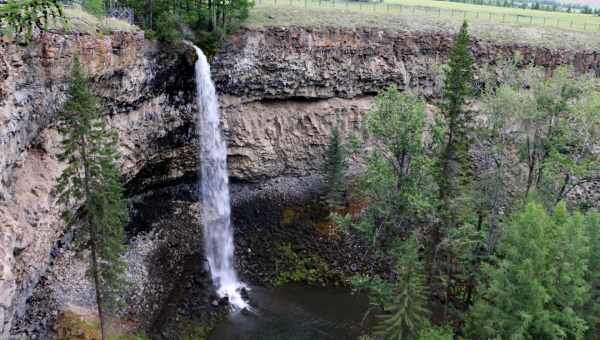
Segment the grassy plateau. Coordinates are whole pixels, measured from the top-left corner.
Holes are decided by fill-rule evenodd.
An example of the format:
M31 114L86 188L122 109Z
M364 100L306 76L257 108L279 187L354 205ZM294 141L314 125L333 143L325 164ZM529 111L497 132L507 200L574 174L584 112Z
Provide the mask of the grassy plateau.
M600 49L600 18L590 15L496 7L428 0L388 0L382 3L364 2L345 2L329 0L258 0L246 25L251 27L300 25L305 26L368 27L377 27L390 30L455 32L463 20L470 22L472 34L477 38L505 43L520 43L551 47Z
M66 6L64 9L64 18L50 24L50 29L63 29L67 31L93 33L99 31L105 33L110 33L114 31L126 31L130 32L139 30L136 26L130 25L125 21L119 19L108 17L97 17L87 12L77 5L72 6Z

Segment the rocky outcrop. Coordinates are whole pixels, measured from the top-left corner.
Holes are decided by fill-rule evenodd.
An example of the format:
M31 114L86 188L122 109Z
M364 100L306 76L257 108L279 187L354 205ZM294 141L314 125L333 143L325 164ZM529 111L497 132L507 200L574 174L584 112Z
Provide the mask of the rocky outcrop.
M376 93L388 84L397 84L400 88L414 90L434 99L440 95L442 67L455 38L450 34L427 32L394 32L373 28L347 28L325 27L314 28L296 27L245 28L232 37L213 61L213 78L222 96L225 128L229 144L229 164L232 177L239 180L254 181L276 176L302 176L312 174L318 169L332 128L337 127L345 134L366 137L362 119ZM570 50L472 40L470 49L479 65L497 65L499 60L512 58L519 53L519 64L545 67L549 72L562 65L570 65L578 72L600 75L600 52L593 50Z
M230 176L241 181L254 181L282 176L304 176L316 173L323 162L324 148L329 143L332 130L336 128L348 135L352 134L363 139L365 130L362 119L363 114L368 110L372 97L360 97L352 100L339 98L308 102L299 100L277 101L262 101L252 102L241 105L223 105L224 127L228 142L229 164Z
M146 75L143 55L144 51L144 33L127 33L119 32L103 38L86 34L69 35L45 33L28 48L6 43L0 45L0 133L0 198L6 200L13 197L15 164L25 156L26 152L40 132L52 123L56 113L64 99L72 58L78 54L95 82L111 85L103 88L104 94L118 100L129 100L140 97Z
M0 86L2 93L0 102L0 338L7 338L14 316L23 314L26 299L52 260L54 249L69 235L59 217L60 209L56 204L55 189L56 180L63 166L56 158L61 140L54 126L55 116L65 97L71 62L74 56L79 55L101 99L108 121L120 134L121 168L126 178L133 178L157 141L185 122L185 112L192 112L190 99L177 104L163 87L155 86L155 80L165 84L166 77L156 70L156 56L145 42L143 33L129 33L117 32L105 37L81 34L44 33L27 48L11 44L0 45Z
M445 62L454 38L451 34L435 32L392 32L374 28L340 28L271 27L246 29L235 35L221 52L214 62L215 81L222 92L248 100L302 98L349 98L373 94L386 85L393 83L404 89L419 89L427 95L439 95L441 65ZM516 52L522 56L521 64L531 64L552 68L562 65L571 65L580 72L593 72L600 75L600 52L593 50L580 51L512 44L502 44L473 40L470 49L479 64L493 63L499 58L513 57Z

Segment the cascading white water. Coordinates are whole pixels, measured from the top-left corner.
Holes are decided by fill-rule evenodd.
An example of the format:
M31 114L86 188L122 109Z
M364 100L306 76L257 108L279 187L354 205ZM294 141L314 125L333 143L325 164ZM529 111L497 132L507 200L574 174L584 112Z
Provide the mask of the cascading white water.
M228 297L230 304L240 309L247 308L247 304L241 296L240 290L246 287L238 278L233 265L234 244L230 216L230 202L229 185L227 169L227 151L220 127L220 116L218 100L213 82L211 78L210 66L202 50L193 45L198 58L195 65L195 72L197 92L197 102L199 110L197 127L200 138L200 176L201 180L200 197L202 204L202 213L201 222L204 228L204 245L211 275L220 297Z

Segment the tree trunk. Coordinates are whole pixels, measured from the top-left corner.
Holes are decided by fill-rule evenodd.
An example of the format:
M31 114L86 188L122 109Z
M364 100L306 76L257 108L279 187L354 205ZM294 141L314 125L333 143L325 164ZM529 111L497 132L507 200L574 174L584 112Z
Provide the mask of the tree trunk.
M570 174L566 173L565 176L563 184L560 189L558 193L555 201L555 205L559 203L563 197L564 193L565 195L566 188L569 184L570 180Z
M100 324L102 340L106 340L106 333L103 309L103 301L101 292L100 273L98 266L97 251L97 226L87 211L86 213L90 231L91 252L92 258L92 269L96 295L96 301ZM85 202L89 202L91 193L89 179L91 175L89 170L86 143L85 137L81 136L81 152L83 160L84 172Z
M531 142L529 137L527 137L527 141L528 163L528 174L527 185L525 194L525 198L527 198L529 194L531 188L533 184L533 179L536 161L535 154L535 150L532 150Z
M154 0L145 0L145 7L147 24L149 29L153 29L153 14Z
M213 30L214 23L213 18L214 20L213 14L214 6L215 8L214 1L216 0L207 0L208 9L209 13L209 16L208 29L211 33L214 29Z
M396 187L397 192L401 192L403 188L406 177L407 179L408 170L407 170L409 166L405 163L410 163L409 161L407 162L407 151L405 147L400 154L396 156L396 160L398 164L398 170L397 189Z

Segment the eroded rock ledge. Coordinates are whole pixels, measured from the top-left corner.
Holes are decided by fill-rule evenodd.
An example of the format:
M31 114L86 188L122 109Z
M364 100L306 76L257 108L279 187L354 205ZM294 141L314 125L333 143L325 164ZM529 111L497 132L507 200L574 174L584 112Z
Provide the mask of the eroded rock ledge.
M231 39L214 61L214 78L221 92L249 100L298 98L349 98L376 93L383 86L394 83L403 88L420 88L425 94L434 95L438 93L440 84L439 79L440 66L446 61L448 52L453 44L453 36L449 34L425 32L392 32L374 28L358 28L354 29L331 27L308 28L302 27L268 27L242 30ZM575 50L535 47L519 44L502 44L472 40L471 50L477 62L481 64L494 63L497 58L512 57L517 51L522 57L521 64L532 64L551 68L567 64L573 65L577 71L600 73L600 51L590 50Z

